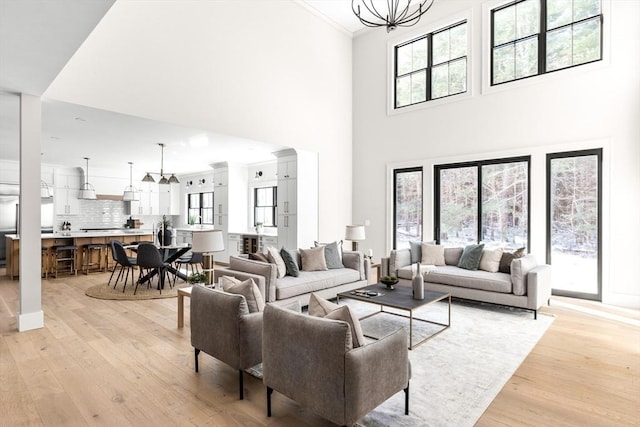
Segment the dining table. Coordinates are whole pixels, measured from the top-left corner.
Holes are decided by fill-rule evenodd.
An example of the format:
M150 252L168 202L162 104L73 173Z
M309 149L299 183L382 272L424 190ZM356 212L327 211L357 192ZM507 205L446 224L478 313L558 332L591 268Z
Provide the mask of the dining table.
M174 267L173 264L176 260L191 249L191 245L188 244L184 245L179 245L157 246L163 257L163 262L170 264L167 268L168 272L185 281L187 280L187 275ZM151 280L154 276L158 274L158 268L152 269L146 274L138 279L138 283L141 284ZM135 245L128 246L128 248L135 252L136 250ZM160 290L161 283L160 279L158 282L158 287Z

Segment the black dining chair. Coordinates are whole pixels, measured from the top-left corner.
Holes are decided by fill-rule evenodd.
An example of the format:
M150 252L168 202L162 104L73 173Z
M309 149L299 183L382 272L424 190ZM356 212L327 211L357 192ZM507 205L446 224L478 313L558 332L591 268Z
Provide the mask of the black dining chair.
M176 267L176 273L174 276L174 282L178 272L182 266L185 266L186 275L188 278L190 268L192 274L200 271L200 268L198 266L202 267L203 258L203 254L199 252L192 252L189 254L187 254L180 257L175 261Z
M145 269L149 270L152 269L156 269L158 273L158 286L161 295L167 275L168 268L170 264L164 261L160 251L155 245L147 243L139 244L136 252L138 253L137 260L137 264L140 269L140 276L136 284L134 295L136 294L138 286L142 278L142 270ZM172 287L170 279L169 280L170 287ZM150 283L150 279L147 284L147 287Z
M137 258L128 256L121 242L117 240L111 240L110 244L112 252L112 256L115 263L108 285L110 285L111 280L118 266L120 266L120 270L114 283L114 290L116 287L118 282L125 271L126 271L123 289L123 294L125 291L129 273L131 273L131 283L133 286L134 276L134 270L137 264Z

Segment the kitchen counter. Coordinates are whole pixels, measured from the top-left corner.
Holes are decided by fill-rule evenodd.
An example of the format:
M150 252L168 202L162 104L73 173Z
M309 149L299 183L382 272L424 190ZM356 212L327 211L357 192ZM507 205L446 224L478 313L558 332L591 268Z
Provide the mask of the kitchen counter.
M109 244L110 240L115 239L127 244L138 241L154 241L153 235L151 230L136 229L124 229L120 230L114 229L115 230L95 231L69 231L44 234L41 234L42 248L49 248L58 245L77 245L75 263L77 270L81 270L82 268L84 246L90 244ZM20 238L17 234L6 235L6 245L7 249L6 258L6 275L12 279L19 277L19 258ZM114 264L111 255L108 258L109 268ZM98 254L94 252L92 262L96 262ZM46 265L43 261L43 272Z
M259 236L270 237L277 237L277 230L272 231L274 232L268 231L264 231L261 233L257 233L255 230L251 229L250 230L238 231L229 231L228 235L229 234L235 234L239 235L255 237Z

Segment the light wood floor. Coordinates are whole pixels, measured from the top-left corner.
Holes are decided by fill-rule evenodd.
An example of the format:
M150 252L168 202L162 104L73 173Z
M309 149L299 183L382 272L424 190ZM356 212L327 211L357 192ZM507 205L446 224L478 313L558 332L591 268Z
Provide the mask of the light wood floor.
M107 281L108 275L101 274L43 281L43 305L46 328L22 333L16 333L15 313L18 303L18 281L8 281L0 270L0 426L35 425L118 425L323 426L332 425L276 393L273 398L274 417L265 416L265 389L260 381L248 376L245 380L245 401L237 401L237 373L207 355L200 355L201 370L197 376L193 371L193 352L190 345L188 324L189 300L185 299L186 329L176 328L176 299L141 301L104 301L86 297L83 291L90 286ZM480 426L640 425L640 327L557 306L543 309L557 316L554 323L478 422ZM638 313L579 302L583 307L613 313L638 322ZM567 299L553 299L559 302L571 302Z

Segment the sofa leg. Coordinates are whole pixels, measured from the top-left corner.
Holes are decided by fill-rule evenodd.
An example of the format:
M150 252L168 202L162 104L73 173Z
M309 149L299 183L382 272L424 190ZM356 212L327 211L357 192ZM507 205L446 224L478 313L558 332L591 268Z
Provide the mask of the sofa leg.
M406 388L404 389L405 395L405 415L409 415L409 383L408 383Z
M534 320L537 320L537 315L538 311L536 310L534 310Z
M200 349L194 348L195 352L194 351L195 361L195 372L198 372L199 370L198 360L198 356L200 352Z
M267 386L267 391L266 395L267 399L267 416L270 417L271 417L271 396L273 392L273 389Z
M243 400L244 395L243 393L244 389L243 380L243 371L241 370L239 370L239 399L242 400Z

